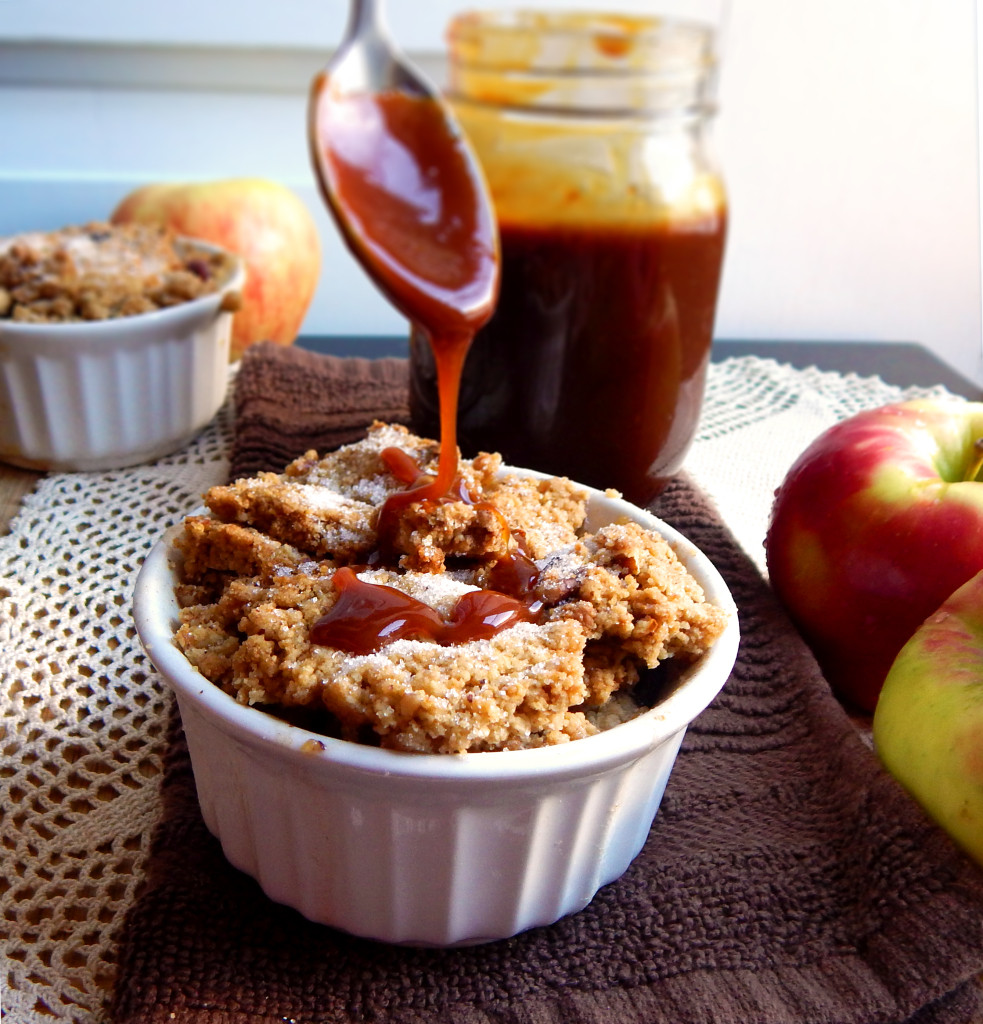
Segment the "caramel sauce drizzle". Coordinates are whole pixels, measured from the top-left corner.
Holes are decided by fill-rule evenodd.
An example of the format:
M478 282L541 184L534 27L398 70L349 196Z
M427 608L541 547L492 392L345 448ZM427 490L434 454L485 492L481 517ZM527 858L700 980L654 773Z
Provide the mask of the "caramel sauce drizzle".
M401 515L410 504L453 501L481 504L467 489L459 473L456 433L457 406L462 368L474 334L491 316L499 291L500 259L497 226L482 175L463 138L438 101L394 89L372 94L333 92L323 74L314 82L311 140L321 182L329 181L336 200L344 208L343 237L386 296L426 335L437 364L441 437L436 476L424 475L411 456L395 448L382 453L388 467L406 487L383 503L377 523L378 550L370 565L394 564L399 560L395 544ZM364 582L350 566L335 571L336 603L312 628L311 642L366 654L398 638L409 637L451 644L489 637L516 622L536 617L542 605L534 599L535 564L519 551L496 576L510 593L482 589L463 595L447 621L427 605L391 587Z
M542 603L525 601L491 590L476 590L465 593L457 602L449 618L445 619L432 607L390 586L370 583L359 579L354 568L346 566L338 569L333 578L339 596L334 605L313 627L310 634L311 641L358 655L369 654L397 640L406 639L429 641L445 646L490 638L521 621L535 621Z
M361 581L355 568L346 566L336 570L333 580L338 597L331 609L315 623L310 633L311 642L359 655L369 654L399 639L424 640L447 646L490 638L521 621L538 622L544 605L534 594L539 571L534 561L516 545L492 567L489 581L492 587L464 593L447 619L427 604L393 587ZM401 512L410 504L421 501L433 503L459 501L499 513L492 504L475 499L460 476L456 476L449 487L422 471L414 459L399 448L386 448L381 455L389 470L408 487L390 496L380 509L378 532L380 549L368 560L371 566L393 558L391 544ZM508 529L502 516L503 530Z

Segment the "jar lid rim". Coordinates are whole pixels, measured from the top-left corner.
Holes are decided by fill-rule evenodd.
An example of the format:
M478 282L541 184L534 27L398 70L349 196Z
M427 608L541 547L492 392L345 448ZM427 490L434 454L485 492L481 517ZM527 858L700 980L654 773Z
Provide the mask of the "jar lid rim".
M718 33L714 25L699 19L664 15L627 14L599 11L548 10L538 11L527 8L467 9L454 16L449 23L448 36L452 39L460 35L478 32L509 34L536 31L558 36L576 36L592 35L617 36L642 42L672 36L693 36L713 40Z

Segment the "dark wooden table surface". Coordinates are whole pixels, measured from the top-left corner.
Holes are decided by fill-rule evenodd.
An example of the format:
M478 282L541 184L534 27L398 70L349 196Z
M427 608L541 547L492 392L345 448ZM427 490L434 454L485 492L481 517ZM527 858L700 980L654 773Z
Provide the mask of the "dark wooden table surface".
M713 358L718 361L732 356L757 355L802 368L813 366L824 370L868 376L877 375L887 382L901 387L943 385L953 392L973 400L983 400L983 388L962 376L922 346L912 343L745 341L723 339L714 343ZM407 355L408 342L403 336L333 337L304 337L298 340L298 345L312 350L345 356L356 355L370 358ZM0 464L0 534L5 533L23 498L36 484L41 474Z
M718 361L734 356L753 355L769 358L801 368L815 366L822 370L881 377L885 382L902 387L943 385L952 392L974 400L983 400L983 386L970 381L922 346L917 343L792 341L765 341L718 339L714 344L712 359ZM407 339L398 336L330 337L313 336L300 338L297 344L312 350L345 356L354 355L375 358L385 356L406 356L408 349Z

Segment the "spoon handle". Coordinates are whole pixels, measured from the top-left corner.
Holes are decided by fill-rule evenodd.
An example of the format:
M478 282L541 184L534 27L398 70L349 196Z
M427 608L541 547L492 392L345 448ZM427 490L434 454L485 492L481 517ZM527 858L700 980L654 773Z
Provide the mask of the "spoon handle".
M352 0L346 37L346 41L356 38L365 41L370 40L374 41L387 35L383 5L383 0Z

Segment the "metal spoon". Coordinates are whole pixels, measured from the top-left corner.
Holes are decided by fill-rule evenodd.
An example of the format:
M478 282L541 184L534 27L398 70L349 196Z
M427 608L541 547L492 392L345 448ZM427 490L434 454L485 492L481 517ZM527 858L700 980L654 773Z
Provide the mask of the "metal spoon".
M347 32L336 54L311 85L308 128L313 165L325 200L349 248L388 298L411 320L430 332L436 304L444 320L456 311L473 333L490 315L498 292L498 243L496 222L480 165L440 94L397 48L387 30L380 4L373 0L353 0Z
M433 482L413 491L415 497L440 499L451 491L457 474L456 414L462 366L475 331L491 316L498 294L499 252L497 228L491 200L476 156L438 93L392 44L375 0L354 0L347 33L335 57L313 83L309 106L309 137L314 167L324 198L349 248L391 302L426 335L436 358L441 422L439 468Z

